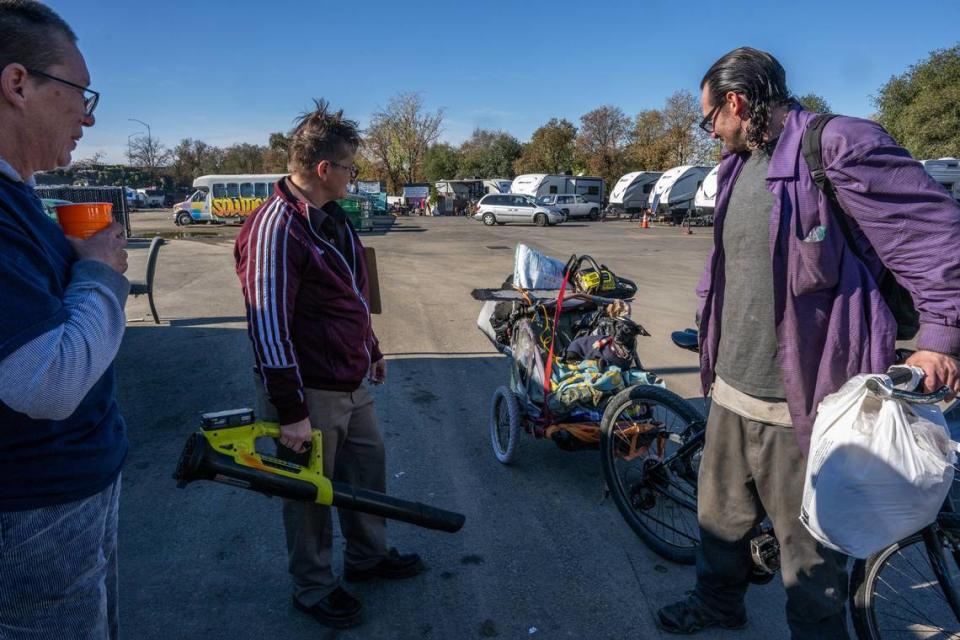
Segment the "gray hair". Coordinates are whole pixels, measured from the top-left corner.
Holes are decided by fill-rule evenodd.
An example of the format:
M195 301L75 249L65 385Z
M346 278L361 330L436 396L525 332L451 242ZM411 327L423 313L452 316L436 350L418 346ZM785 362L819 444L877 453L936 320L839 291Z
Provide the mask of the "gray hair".
M18 63L29 69L44 71L64 60L64 45L76 43L77 37L71 28L59 15L46 5L35 0L0 0L0 72L11 63Z

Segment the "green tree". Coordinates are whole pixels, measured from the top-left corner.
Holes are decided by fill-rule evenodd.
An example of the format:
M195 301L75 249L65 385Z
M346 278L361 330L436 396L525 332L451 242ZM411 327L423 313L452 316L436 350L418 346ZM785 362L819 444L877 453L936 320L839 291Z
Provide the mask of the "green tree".
M239 143L226 148L223 153L222 171L228 174L263 173L265 147L248 143Z
M627 154L629 165L633 170L653 171L664 170L670 168L670 151L668 141L665 134L666 126L663 113L657 109L650 109L639 112L635 119Z
M823 97L811 92L799 97L798 100L805 110L817 113L831 113L831 108L828 102Z
M267 146L263 155L263 159L264 171L268 173L283 173L287 171L289 142L289 137L281 132L276 132L270 134Z
M501 178L510 178L514 176L513 165L520 158L522 146L514 137L504 132L476 129L468 140L459 147L459 162L458 177Z
M626 149L630 140L631 120L619 107L604 105L587 113L581 117L581 124L576 139L575 146L578 164L584 167L590 174L603 177L608 188L612 187L623 173L626 165Z
M960 157L960 44L950 48L932 51L928 58L912 66L903 74L891 77L879 90L873 101L878 110L877 119L886 130L916 158Z
M527 144L523 145L521 156L514 164L515 174L532 173L539 173L558 174L573 168L574 158L574 149L577 130L575 126L567 120L552 118L549 122L536 130Z
M203 141L187 138L182 140L171 152L171 161L169 168L172 177L177 184L189 186L195 178L201 175L220 173L223 162L223 152L220 148L209 145Z
M424 174L426 181L433 183L434 182L445 179L450 179L456 176L458 171L458 152L450 145L446 143L438 143L430 147L425 155L424 164Z

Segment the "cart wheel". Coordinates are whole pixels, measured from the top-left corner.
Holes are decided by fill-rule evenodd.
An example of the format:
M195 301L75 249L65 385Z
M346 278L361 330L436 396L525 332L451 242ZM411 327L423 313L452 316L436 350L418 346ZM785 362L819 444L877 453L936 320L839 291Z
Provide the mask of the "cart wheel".
M517 450L521 427L521 412L518 400L515 394L506 386L500 386L495 392L492 399L489 426L492 446L494 454L501 463L508 464L514 459Z

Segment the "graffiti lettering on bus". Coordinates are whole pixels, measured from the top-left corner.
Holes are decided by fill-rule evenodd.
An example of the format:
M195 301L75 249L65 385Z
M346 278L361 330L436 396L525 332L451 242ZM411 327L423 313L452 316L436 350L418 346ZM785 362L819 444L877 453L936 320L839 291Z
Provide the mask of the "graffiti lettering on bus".
M250 214L264 202L265 198L255 197L250 198L214 198L211 203L212 213L216 216L222 218L241 217L245 217Z

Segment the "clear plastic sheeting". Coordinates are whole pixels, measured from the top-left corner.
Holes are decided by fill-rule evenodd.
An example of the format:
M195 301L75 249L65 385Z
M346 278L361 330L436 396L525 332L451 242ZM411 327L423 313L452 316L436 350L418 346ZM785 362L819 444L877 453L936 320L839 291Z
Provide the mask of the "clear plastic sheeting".
M537 407L544 406L545 356L539 344L530 320L524 319L517 322L514 329L511 346L513 361L512 390Z

